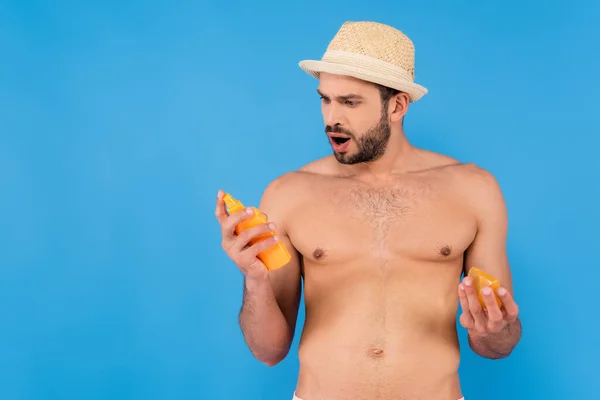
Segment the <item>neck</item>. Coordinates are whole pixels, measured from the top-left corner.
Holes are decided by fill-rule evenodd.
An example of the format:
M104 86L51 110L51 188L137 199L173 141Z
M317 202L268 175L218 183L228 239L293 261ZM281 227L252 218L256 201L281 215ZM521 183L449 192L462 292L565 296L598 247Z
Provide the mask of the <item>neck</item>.
M352 175L356 175L367 176L371 178L377 178L384 179L394 175L408 172L414 164L415 156L417 152L416 148L410 144L402 130L398 131L393 131L384 154L378 159L374 161L351 165L344 165L343 168Z

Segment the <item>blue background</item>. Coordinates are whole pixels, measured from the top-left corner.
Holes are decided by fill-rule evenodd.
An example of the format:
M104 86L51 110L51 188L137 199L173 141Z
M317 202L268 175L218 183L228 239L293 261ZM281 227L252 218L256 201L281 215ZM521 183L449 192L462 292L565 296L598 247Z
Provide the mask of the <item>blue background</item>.
M496 362L479 358L469 350L462 330L462 383L466 399L591 399L600 389L597 377L598 341L598 173L598 76L599 6L591 1L414 2L385 0L380 2L316 1L241 3L226 2L110 1L8 1L0 5L0 399L289 399L293 393L297 369L297 339L288 359L271 369L253 360L236 325L242 286L241 275L221 251L219 231L213 214L216 191L222 187L249 204L257 203L265 186L277 176L331 152L324 137L315 80L297 68L299 59L320 57L341 24L348 20L377 20L403 29L417 45L417 80L431 92L411 108L405 124L410 140L416 145L476 163L495 174L503 188L510 214L509 250L524 329L523 341L510 358Z

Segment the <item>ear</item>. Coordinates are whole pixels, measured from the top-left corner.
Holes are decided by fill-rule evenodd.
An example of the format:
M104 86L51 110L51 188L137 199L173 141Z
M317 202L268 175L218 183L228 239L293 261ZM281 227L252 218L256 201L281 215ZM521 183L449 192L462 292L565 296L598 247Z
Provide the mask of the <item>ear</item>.
M390 121L393 123L402 121L404 116L407 112L409 107L410 102L410 98L408 94L401 92L391 97L389 105L389 113Z

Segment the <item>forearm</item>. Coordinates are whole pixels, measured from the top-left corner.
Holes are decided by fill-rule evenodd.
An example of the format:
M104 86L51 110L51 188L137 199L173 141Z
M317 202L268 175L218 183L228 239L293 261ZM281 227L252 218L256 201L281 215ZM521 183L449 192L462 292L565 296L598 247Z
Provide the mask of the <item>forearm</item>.
M266 273L263 278L244 278L243 302L239 316L239 322L246 342L251 351L256 358L268 365L274 365L281 361L288 353L293 337L293 333L280 308L277 303L268 275Z
M507 357L517 345L521 337L521 323L518 318L512 323L508 324L500 331L496 333L491 333L479 334L469 330L468 338L469 344L472 350L477 354L483 357L493 359L498 359Z

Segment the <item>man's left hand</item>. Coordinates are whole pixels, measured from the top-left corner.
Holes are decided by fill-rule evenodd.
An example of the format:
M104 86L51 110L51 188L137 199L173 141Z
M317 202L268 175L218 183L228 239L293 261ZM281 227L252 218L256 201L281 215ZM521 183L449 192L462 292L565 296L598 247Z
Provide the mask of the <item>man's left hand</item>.
M501 287L497 290L497 294L502 303L502 307L499 306L493 292L492 288L488 287L481 288L481 292L486 308L485 310L479 302L477 290L474 286L472 278L466 276L459 285L458 291L462 312L459 320L461 325L471 333L480 336L501 332L506 326L516 321L519 314L519 309L512 296L506 288Z

